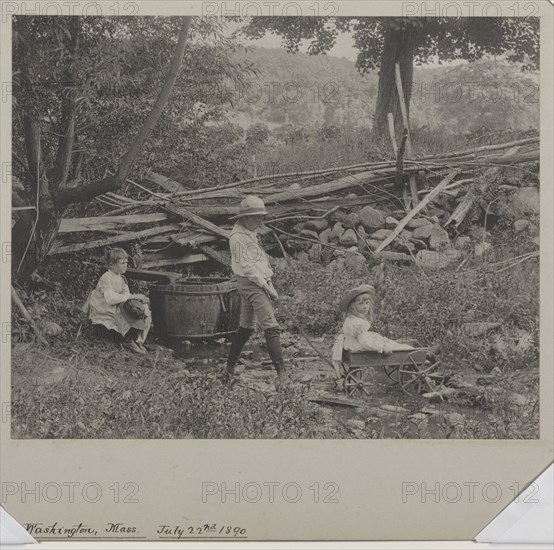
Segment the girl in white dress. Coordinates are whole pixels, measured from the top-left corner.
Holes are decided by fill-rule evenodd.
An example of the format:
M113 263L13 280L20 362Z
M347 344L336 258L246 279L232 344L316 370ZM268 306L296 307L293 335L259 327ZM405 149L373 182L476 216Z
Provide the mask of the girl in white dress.
M141 294L131 295L126 279L123 275L127 269L128 257L126 252L120 248L114 248L108 252L107 257L108 270L100 278L96 287L89 296L83 307L83 311L87 314L93 325L100 325L111 331L115 331L123 338L128 335L130 329L137 329L133 332L138 333L135 339L131 339L126 345L133 352L143 354L148 352L143 345L151 325L151 315L148 298ZM122 306L130 298L138 299L143 303L146 319L137 319L128 314Z
M373 305L375 290L371 285L362 285L349 291L340 302L340 308L345 314L342 330L337 337L333 349L333 363L335 367L336 373L339 378L344 375L342 363L342 355L344 349L354 352L367 351L373 351L384 354L388 354L398 350L414 349L412 346L394 341L370 330L373 317Z

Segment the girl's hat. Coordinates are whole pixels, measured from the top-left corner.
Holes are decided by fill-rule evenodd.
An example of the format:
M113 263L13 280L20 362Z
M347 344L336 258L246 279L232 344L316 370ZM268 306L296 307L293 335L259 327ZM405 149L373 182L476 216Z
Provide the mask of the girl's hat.
M264 203L262 199L254 195L248 195L240 204L239 209L239 213L236 215L231 217L231 219L237 219L245 216L262 215L267 215L268 213L265 208Z
M367 284L361 285L349 291L340 301L339 306L341 311L347 312L350 305L352 301L360 295L365 294L369 294L373 295L375 291L374 286Z

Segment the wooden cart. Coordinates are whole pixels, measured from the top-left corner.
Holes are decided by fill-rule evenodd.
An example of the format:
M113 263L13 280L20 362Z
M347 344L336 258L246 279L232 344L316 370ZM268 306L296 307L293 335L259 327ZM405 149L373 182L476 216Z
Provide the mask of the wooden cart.
M439 372L440 361L426 348L419 347L412 349L394 351L387 355L372 351L358 352L343 351L343 366L345 370L345 375L343 381L343 388L348 395L357 398L371 395L370 388L373 384L369 369L381 367L389 378L400 385L402 391L409 394L436 391L443 383L446 377Z

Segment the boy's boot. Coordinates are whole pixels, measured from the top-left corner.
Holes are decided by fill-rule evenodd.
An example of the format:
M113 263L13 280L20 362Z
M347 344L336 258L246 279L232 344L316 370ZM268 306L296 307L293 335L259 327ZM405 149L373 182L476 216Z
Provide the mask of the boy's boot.
M272 327L265 330L265 335L268 352L279 379L284 375L284 363L280 339L280 331L279 327Z
M225 385L230 381L233 375L235 366L240 356L242 349L254 331L249 328L239 327L233 338L227 361L226 368L222 376L222 381Z

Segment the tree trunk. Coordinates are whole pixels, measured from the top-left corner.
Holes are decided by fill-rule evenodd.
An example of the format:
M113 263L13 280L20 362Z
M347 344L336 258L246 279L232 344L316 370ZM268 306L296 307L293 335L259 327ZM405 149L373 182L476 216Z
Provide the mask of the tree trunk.
M90 200L96 196L118 189L126 179L141 149L158 121L167 102L178 75L183 59L192 17L183 17L183 25L180 32L177 45L166 80L155 105L124 156L114 177L107 177L100 181L74 186L75 182L68 180L73 159L73 146L77 137L75 133L75 94L73 90L67 93L62 99L61 130L55 169L49 172L51 182L40 168L40 143L38 125L31 118L25 128L25 136L27 148L28 166L31 170L30 178L36 178L39 210L34 216L24 212L12 229L13 271L25 276L31 275L46 258L57 234L64 211L69 204ZM71 28L72 32L67 47L73 53L78 46L78 28L77 21L73 21ZM22 64L25 70L30 57L23 56ZM15 201L25 204L21 197L14 192ZM72 80L72 67L68 67L67 77Z
M383 137L387 132L388 123L387 118L389 112L393 113L395 124L395 131L397 136L402 136L403 126L399 100L396 89L395 76L395 64L399 62L408 116L413 78L413 54L417 31L411 26L406 24L403 28L397 28L398 22L395 27L389 25L385 32L384 46L379 75L378 92L373 127L373 134L377 137Z

